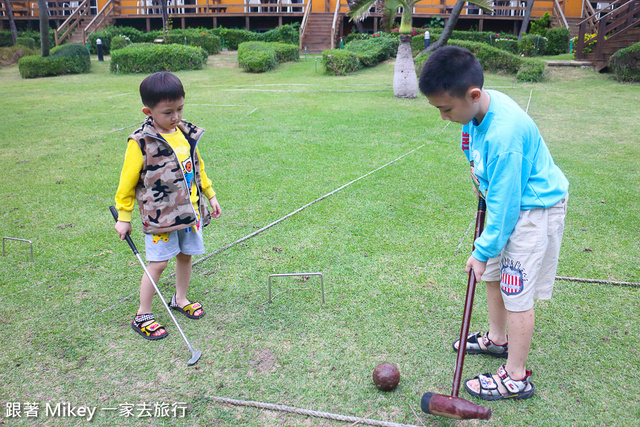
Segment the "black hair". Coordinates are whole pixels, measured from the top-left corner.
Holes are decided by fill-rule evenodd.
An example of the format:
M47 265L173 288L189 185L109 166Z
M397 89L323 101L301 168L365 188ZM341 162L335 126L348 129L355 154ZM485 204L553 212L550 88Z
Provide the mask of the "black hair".
M445 46L438 49L431 54L427 60L421 72L419 80L419 87L421 92L426 96L437 95L445 93L458 98L464 97L470 87L477 87L482 89L484 81L483 70L477 58L469 50L455 46Z
M159 103L163 101L174 101L185 97L185 92L181 82L178 77L171 73L167 72L158 72L147 77L140 83L140 93L143 104L150 108L154 108Z

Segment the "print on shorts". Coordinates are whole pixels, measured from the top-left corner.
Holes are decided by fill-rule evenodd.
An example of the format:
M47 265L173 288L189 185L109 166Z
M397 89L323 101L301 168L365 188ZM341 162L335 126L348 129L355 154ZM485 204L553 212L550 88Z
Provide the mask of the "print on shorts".
M154 234L152 234L153 239L153 243L156 244L161 241L166 242L170 241L169 240L169 234L167 231L166 233Z
M520 262L507 258L503 258L501 261L501 279L500 283L501 291L508 296L521 294L524 286L524 282L527 280L526 275L521 266Z

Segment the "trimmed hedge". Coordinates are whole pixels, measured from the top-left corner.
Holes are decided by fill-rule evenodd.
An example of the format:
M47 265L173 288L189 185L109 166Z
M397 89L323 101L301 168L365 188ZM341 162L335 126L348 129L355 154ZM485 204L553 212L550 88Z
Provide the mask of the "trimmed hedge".
M518 52L523 55L528 57L535 56L539 56L545 53L548 39L539 35L535 34L528 35L524 35L518 43Z
M11 31L6 30L2 30L1 32L0 30L0 47L9 47L14 45L12 36Z
M141 73L148 74L163 71L198 70L203 68L208 58L207 52L203 49L199 47L194 47L175 44L166 44L135 43L124 48L111 52L111 56L110 71L116 73Z
M18 61L20 75L24 78L32 78L70 74L86 73L90 71L90 55L85 46L81 44L65 44L51 50L50 56L46 57L38 56L25 56Z
M347 50L333 49L322 51L322 64L325 68L327 74L336 75L345 75L357 71L362 68L362 63L358 54Z
M239 64L245 71L257 73L270 71L275 68L277 64L276 57L276 53L275 49L266 43L262 42L242 42L238 48L238 60Z
M30 37L26 37L22 36L23 37L17 37L16 42L15 44L18 46L22 46L31 49L36 49L36 43L34 39Z
M219 53L222 49L222 43L220 38L212 33L208 30L201 30L191 29L189 30L171 30L164 38L166 43L181 44L185 44L189 46L196 46L202 48L210 55Z
M499 33L484 31L485 32L473 31L453 31L449 40L461 40L484 43L515 53L517 52L517 37L509 33ZM412 38L412 51L417 54L424 50L424 38L423 33ZM430 33L431 44L438 40L442 33L442 29L432 29Z
M547 45L546 49L545 54L550 55L557 55L566 53L569 51L570 39L570 34L568 29L563 27L555 27L548 30L546 36L547 40Z
M527 58L529 59L523 59L522 65L518 71L516 77L517 81L524 82L538 82L543 81L545 77L545 73L546 63L541 60L533 59Z
M299 61L299 48L297 45L285 43L275 42L270 42L267 44L273 48L276 54L276 62L279 63L295 61Z
M245 71L257 73L270 71L276 67L278 63L299 60L299 49L297 45L274 42L255 42L242 42L238 48L238 60L239 64Z
M107 27L89 35L88 39L90 46L91 53L97 54L96 41L100 37L102 44L102 49L104 54L109 54L111 49L111 40L117 36L127 36L132 43L153 42L153 38L149 38L158 34L146 33L146 34L136 28L123 26L124 27L108 26Z
M8 66L13 65L18 63L19 59L26 56L35 55L39 54L38 51L21 46L12 46L8 47L0 47L0 66Z
M538 59L524 59L520 57L490 46L484 43L479 43L457 40L449 40L448 44L462 47L468 49L477 57L485 72L515 74L518 81L539 82L544 80L546 63ZM416 74L420 75L422 68L429 55L422 54L415 58Z
M237 50L241 43L254 41L267 42L278 42L297 45L299 44L299 23L285 25L262 33L253 32L242 29L236 29L220 27L210 30L215 35L221 39L224 47L229 50Z
M113 37L110 42L110 50L112 51L123 48L131 44L130 40L125 36L118 35L118 36Z
M617 80L624 82L640 82L640 42L628 47L620 50L613 54L610 59L609 65L611 69L615 73Z
M366 67L374 66L383 61L395 56L397 52L399 43L397 39L390 37L378 37L365 40L353 41L345 45L345 50L357 53L363 66Z

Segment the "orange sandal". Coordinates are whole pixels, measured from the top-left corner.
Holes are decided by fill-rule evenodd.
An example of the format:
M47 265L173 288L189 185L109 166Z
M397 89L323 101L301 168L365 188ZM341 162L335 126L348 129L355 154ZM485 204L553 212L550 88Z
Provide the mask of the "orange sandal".
M137 314L134 318L131 325L132 329L146 339L151 340L158 340L166 337L168 333L164 327L164 326L155 321L154 315L150 313L148 314ZM156 336L151 335L160 329L164 329L164 333L160 335ZM148 323L145 325L143 324Z

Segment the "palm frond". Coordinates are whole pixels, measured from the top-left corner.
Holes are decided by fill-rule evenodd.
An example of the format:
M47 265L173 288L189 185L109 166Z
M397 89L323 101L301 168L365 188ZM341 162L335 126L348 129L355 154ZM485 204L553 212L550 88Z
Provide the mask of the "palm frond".
M390 32L396 16L400 7L404 7L406 11L408 4L403 0L386 0L383 6L381 24L382 28L389 32Z
M467 0L467 3L469 3L477 6L485 12L493 12L492 6L492 2L485 0Z
M350 6L350 10L347 14L351 17L351 20L362 21L369 16L371 7L377 5L379 1L381 4L383 0L357 0Z

